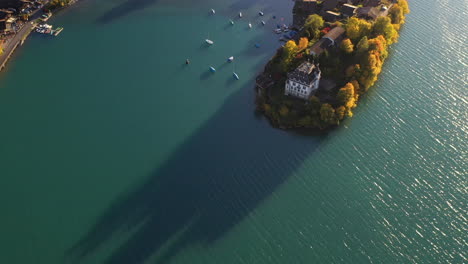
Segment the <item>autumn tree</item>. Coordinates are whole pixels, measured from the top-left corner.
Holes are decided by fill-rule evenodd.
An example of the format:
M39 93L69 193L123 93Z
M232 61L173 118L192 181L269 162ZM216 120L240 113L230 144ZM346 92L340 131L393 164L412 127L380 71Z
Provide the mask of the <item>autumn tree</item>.
M340 45L340 49L345 53L347 54L351 54L354 50L354 46L350 39L348 38L347 38L343 40Z
M390 17L392 24L396 24L399 25L404 23L404 16L403 9L398 5L400 4L394 4L390 9L388 15Z
M374 24L372 30L373 35L376 37L380 35L384 36L385 39L389 45L397 41L398 37L398 33L392 24L391 21L390 17L379 17Z
M404 15L409 14L410 12L409 6L408 5L407 0L398 0L397 4L401 7L402 10Z
M347 109L343 106L340 106L335 110L336 114L336 118L339 120L343 120L345 116L346 110Z
M385 39L382 35L380 35L375 38L369 40L368 43L369 46L368 49L369 52L378 55L382 62L388 57L387 41Z
M369 51L360 58L361 62L361 68L357 77L360 85L360 92L362 93L368 90L369 87L373 85L376 81L378 76L381 72L383 63L388 54L386 41L383 36L379 35L379 36L375 38L368 41L369 47Z
M307 38L303 37L299 39L299 43L297 47L298 51L301 51L307 48L309 44L309 42Z
M357 103L358 97L359 99L360 90L360 86L358 81L356 80L352 80L354 81L351 81L352 86L353 84L354 92L354 96Z
M358 64L354 64L349 66L345 69L345 77L348 79L350 79L354 77L358 74L358 72L360 69L360 65Z
M367 36L371 32L372 26L373 25L365 20L354 17L350 17L352 18L349 18L347 23L346 26L346 33L349 38L355 43L360 40L363 36Z
M338 91L337 98L338 102L342 105L349 109L349 108L353 108L355 104L354 87L352 83L348 83Z

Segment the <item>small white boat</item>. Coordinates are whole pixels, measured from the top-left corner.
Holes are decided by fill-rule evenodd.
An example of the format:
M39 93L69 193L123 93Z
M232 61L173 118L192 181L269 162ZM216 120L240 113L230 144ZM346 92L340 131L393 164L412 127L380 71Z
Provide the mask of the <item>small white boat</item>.
M248 27L251 28L252 28L252 24L249 22Z
M210 71L214 73L215 71L216 73L216 69L214 67L210 66L209 69Z
M230 24L233 25L234 25L234 21L232 20L230 20Z
M216 13L214 9L211 9L211 13L214 14Z
M236 80L239 80L240 79L237 73L233 72L233 75Z
M232 55L231 57L229 57L227 61L230 62L231 62L235 59L234 58Z
M211 40L209 39L207 39L205 40L207 44L212 45L215 43Z
M259 15L262 16L264 16L264 13L261 11L259 11Z
M239 12L239 17L242 18L242 12Z
M262 26L263 25L266 25L266 22L265 21L261 21Z

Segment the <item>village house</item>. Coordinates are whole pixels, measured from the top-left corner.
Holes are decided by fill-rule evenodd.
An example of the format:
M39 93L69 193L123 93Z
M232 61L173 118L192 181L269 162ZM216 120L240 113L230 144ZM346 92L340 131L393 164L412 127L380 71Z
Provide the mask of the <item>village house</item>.
M12 14L14 12L7 10L3 9L1 10L0 11L0 33L4 34L9 32L14 31L14 25L16 21L16 17L13 17Z
M307 99L317 91L318 89L321 77L321 72L318 64L316 65L309 62L304 62L296 69L288 74L288 77L285 86L285 95L293 96L302 99Z
M323 19L328 22L334 22L341 19L341 14L337 12L329 11L325 11L323 14Z
M373 7L369 6L363 7L357 9L356 12L357 17L369 20L374 20L378 18L378 17L387 16L390 9L392 5L388 7L384 5L379 5L381 6Z
M336 27L332 29L326 34L316 43L311 47L309 51L311 55L317 56L321 54L322 52L331 47L336 47L341 41L344 37L345 31L345 29L341 27Z
M343 4L343 6L341 8L341 14L345 17L351 17L355 15L357 11L358 7L350 4Z

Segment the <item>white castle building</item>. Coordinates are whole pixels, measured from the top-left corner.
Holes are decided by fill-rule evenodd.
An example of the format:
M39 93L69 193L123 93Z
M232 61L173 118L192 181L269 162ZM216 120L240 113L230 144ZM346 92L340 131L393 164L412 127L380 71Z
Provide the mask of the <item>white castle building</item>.
M321 72L318 64L316 65L309 62L304 62L296 69L288 74L288 76L285 87L285 95L289 95L303 99L307 99L317 91L319 84L321 76Z

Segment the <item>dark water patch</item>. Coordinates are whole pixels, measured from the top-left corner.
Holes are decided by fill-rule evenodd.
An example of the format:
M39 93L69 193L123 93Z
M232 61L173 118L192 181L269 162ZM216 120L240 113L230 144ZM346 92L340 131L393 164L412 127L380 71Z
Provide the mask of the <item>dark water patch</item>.
M100 24L105 24L113 22L113 21L121 18L129 14L149 7L154 4L155 4L160 0L128 0L108 11L98 18L96 22Z
M185 247L196 243L210 244L219 239L254 209L286 180L319 145L326 135L310 137L305 140L294 138L284 145L280 140L285 132L277 131L276 136L259 136L255 131L260 127L252 127L252 131L244 126L245 118L239 112L239 108L245 107L245 93L251 93L250 87L246 87L228 99L224 106L169 159L166 163L153 173L145 183L112 205L102 216L90 231L70 251L70 257L76 262L93 253L113 239L115 235L132 227L141 226L128 240L107 259L105 263L113 264L142 263L150 258L154 253L162 254L157 263L165 263ZM181 234L163 253L158 250L177 234ZM278 144L272 144L276 138Z

